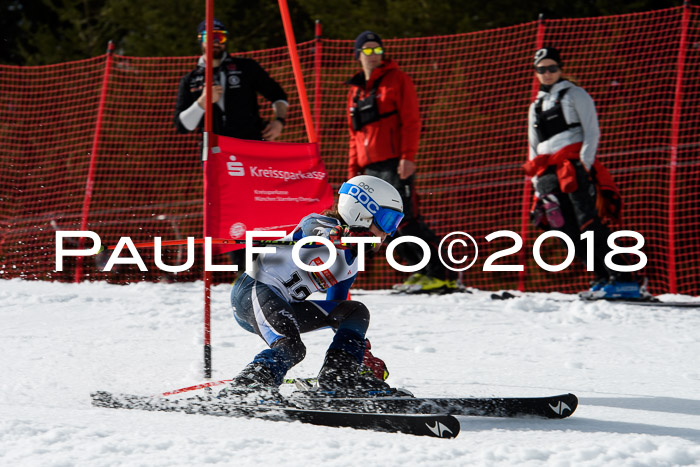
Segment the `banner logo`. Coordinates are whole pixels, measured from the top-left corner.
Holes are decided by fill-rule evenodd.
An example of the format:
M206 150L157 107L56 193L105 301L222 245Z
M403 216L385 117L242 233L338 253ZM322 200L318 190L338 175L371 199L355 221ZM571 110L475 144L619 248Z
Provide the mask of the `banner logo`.
M230 161L226 163L229 176L245 176L245 170L243 167L243 163L236 161L236 157L233 155L229 156Z
M240 238L245 236L246 229L246 225L240 222L237 222L230 227L229 232L230 236L235 239Z

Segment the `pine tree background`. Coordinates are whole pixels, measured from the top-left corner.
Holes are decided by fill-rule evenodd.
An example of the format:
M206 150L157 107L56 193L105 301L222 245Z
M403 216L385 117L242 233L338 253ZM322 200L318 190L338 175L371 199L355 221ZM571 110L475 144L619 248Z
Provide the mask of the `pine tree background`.
M200 53L195 37L196 26L205 16L205 1L184 0L5 0L0 8L0 63L16 65L44 65L88 58L104 54L110 39L114 42L117 54L131 56L184 56ZM488 2L467 0L289 0L289 7L297 40L301 42L313 39L315 19L323 22L323 37L334 39L352 39L365 28L374 30L385 38L416 37L462 33L515 25L536 20L540 13L551 19L617 15L680 6L683 0L642 0L623 2L616 0L544 0L540 2L523 2L519 0L492 0ZM226 24L230 34L229 51L249 51L284 46L285 40L277 2L273 0L254 2L247 0L219 0L215 5L215 16Z

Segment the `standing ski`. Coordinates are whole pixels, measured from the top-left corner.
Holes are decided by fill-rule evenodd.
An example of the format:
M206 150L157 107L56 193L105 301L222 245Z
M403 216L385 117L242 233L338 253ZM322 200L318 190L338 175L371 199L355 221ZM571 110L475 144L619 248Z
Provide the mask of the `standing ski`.
M616 299L594 298L579 295L579 299L585 302L599 302L603 301L605 302L646 307L665 307L688 308L700 308L700 302L685 301L679 302L675 301L671 302L662 301L656 298L652 297L648 299Z
M292 393L291 397L283 400L287 406L301 409L320 410L334 410L371 413L446 414L465 416L481 416L510 418L525 417L538 417L554 419L568 418L578 407L578 398L572 393L539 397L449 397L427 398L415 397L407 393L401 393L382 395L376 394L367 397L357 396L352 397L325 393L313 387L315 378L291 378L286 380L284 384L295 384L299 390ZM227 383L229 380L206 383L162 393L161 397L203 388L208 391L207 396L212 395L209 386Z
M579 295L570 299L566 298L559 298L545 297L545 300L557 302L574 302L580 300L587 303L596 302L603 302L637 306L648 307L666 307L689 308L700 308L700 302L692 301L662 301L654 297L635 299L628 299L618 298L610 299L593 297L585 294L583 295ZM530 295L517 295L506 291L498 293L491 293L491 299L496 300L507 300L528 297Z

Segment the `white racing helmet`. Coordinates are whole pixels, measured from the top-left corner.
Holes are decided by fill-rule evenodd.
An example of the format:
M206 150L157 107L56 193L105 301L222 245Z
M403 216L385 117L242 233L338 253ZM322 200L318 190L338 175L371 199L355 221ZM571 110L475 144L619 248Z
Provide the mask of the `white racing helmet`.
M399 224L403 218L403 205L400 194L391 184L379 178L367 175L359 175L343 183L339 191L338 211L343 220L350 226L364 227L369 228L374 221L384 233L393 235L397 229Z

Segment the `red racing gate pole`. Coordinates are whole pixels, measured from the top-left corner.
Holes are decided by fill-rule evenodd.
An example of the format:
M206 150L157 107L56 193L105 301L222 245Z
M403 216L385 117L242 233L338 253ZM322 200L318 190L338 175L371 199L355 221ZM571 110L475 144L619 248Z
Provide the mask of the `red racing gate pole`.
M96 168L97 159L102 128L102 124L107 91L113 56L114 46L113 42L109 40L102 85L98 107L98 111L95 132L93 136L93 140L86 185L81 217L81 223L80 230L83 231L87 230L87 225L91 200L93 194ZM74 282L81 282L83 275L83 263L84 259L81 255L76 258L76 266L74 278ZM80 236L78 249L84 249L85 237Z
M278 0L280 11L282 17L285 34L288 46L294 74L298 94L308 138L310 143L317 143L317 138L309 105L298 55L296 43L286 0Z
M528 176L523 187L521 210L521 237L524 245L519 254L519 264L524 265L523 269L518 276L518 290L525 291L525 283L527 272L527 256L526 251L527 239L527 235L529 224L529 214L532 195L532 185ZM544 19L543 14L539 14L535 43L536 51L543 47L545 30L544 25ZM531 101L534 101L537 96L539 86L537 78L533 78L532 96Z
M669 168L669 191L668 214L668 251L667 260L669 293L676 294L677 289L676 251L675 247L676 227L676 191L678 152L680 133L683 92L683 85L684 67L686 59L686 53L690 10L689 1L685 0L683 7L679 48L678 54L671 129L671 142Z
M314 100L314 106L316 138L320 140L321 110L321 86L322 64L322 29L321 20L316 20L315 25L314 59L314 75L315 79Z
M203 138L204 190L203 198L204 202L203 209L203 236L206 237L207 215L208 200L207 195L207 161L210 149L210 138L212 134L213 122L211 95L213 78L213 69L212 65L213 55L212 46L214 41L212 36L214 13L214 0L206 0L206 27L205 78L205 90L207 98L205 102L205 117ZM211 289L212 273L205 268L203 273L204 291L204 378L212 378L211 330Z

